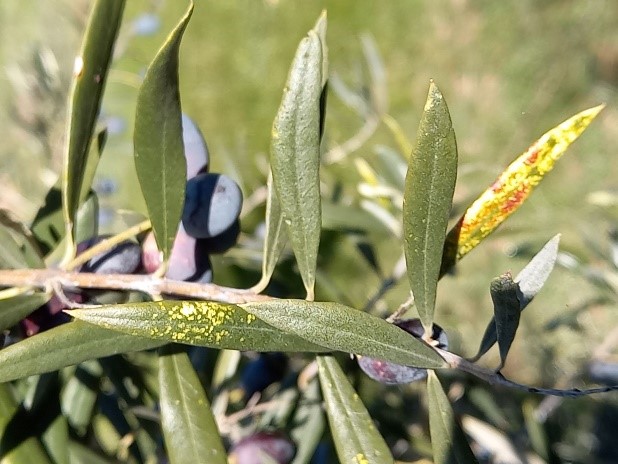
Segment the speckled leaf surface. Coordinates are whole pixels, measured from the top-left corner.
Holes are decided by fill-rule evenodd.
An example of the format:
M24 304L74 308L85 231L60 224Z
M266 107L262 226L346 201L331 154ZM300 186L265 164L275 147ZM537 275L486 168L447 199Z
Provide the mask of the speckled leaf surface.
M317 356L319 377L325 406L339 461L343 463L365 463L386 464L395 462L389 449L383 438L377 430L372 419L359 396L355 391L335 358L331 356Z
M436 85L431 82L427 99L417 134L417 139L409 159L404 191L403 210L403 226L406 262L408 278L420 319L425 327L430 328L433 322L437 285L439 279L442 255L457 173L457 151L455 135L445 99Z
M267 351L279 351L318 352L328 350L295 334L287 333L266 323L237 305L208 301L157 301L151 302L105 306L93 309L68 311L73 317L104 328L118 331L140 337L146 337L162 341L182 343L224 349Z
M319 178L320 132L320 101L322 92L323 56L322 44L318 34L313 29L300 43L290 70L280 107L273 123L270 160L274 184L281 207L291 243L309 299L313 299L317 258L321 227L321 204Z
M449 232L445 242L441 274L445 273L460 259L474 248L498 227L501 223L521 206L544 177L551 170L567 149L584 131L605 106L601 105L583 111L573 116L547 132L506 168L493 184L480 195L465 212L458 222Z
M334 350L379 358L397 363L419 367L434 368L444 367L444 362L440 356L424 343L384 320L361 311L337 303L327 302L310 302L303 300L284 299L242 304L241 307L267 323L285 332L295 334L318 345Z
M160 349L158 362L159 370L159 401L161 412L161 423L165 440L165 445L170 461L176 464L192 464L200 462L207 462L213 464L227 464L227 456L209 403L199 378L192 365L186 353L177 346L170 345Z

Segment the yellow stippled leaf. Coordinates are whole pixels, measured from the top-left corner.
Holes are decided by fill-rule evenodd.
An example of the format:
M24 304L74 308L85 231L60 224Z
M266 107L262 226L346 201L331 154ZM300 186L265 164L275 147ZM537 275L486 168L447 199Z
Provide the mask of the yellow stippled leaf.
M568 119L546 133L534 143L506 169L490 187L471 205L453 228L449 231L445 244L442 267L442 274L448 270L451 266L479 244L486 237L491 233L509 216L519 208L567 149L581 134L604 107L604 104L581 112Z
M147 338L194 345L228 349L264 351L302 351L319 352L325 349L298 336L286 333L269 325L251 313L234 304L209 301L156 301L152 302L104 306L86 310L66 311L73 317L104 328Z

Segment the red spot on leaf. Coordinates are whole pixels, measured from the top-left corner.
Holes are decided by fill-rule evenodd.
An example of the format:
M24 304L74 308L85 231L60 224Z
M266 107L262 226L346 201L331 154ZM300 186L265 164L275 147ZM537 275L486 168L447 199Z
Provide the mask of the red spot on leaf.
M534 165L538 159L539 151L538 149L532 149L524 161L525 165Z

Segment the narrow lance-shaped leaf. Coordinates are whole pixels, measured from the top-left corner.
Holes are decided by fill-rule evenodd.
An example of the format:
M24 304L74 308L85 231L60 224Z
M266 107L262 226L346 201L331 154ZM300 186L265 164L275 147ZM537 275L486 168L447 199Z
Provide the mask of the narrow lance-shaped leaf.
M97 361L92 360L80 364L76 369L74 374L66 383L61 393L62 411L72 428L78 431L78 433L85 433L90 423L92 415L95 412L99 391L92 386L99 384L103 373L101 366Z
M12 212L0 208L0 227L9 232L13 241L17 242L20 251L21 257L19 261L26 265L22 267L33 268L43 268L45 265L42 252L33 233L28 226L15 217ZM4 243L5 239L3 237L0 241Z
M136 109L134 140L136 170L157 244L166 260L170 254L183 209L186 178L186 164L184 156L178 74L179 49L183 34L193 11L192 1L187 11L160 49L147 71L139 91Z
M386 464L395 462L387 445L375 426L372 419L359 396L354 390L335 358L331 356L317 356L319 377L326 410L339 461L343 463L375 463Z
M92 324L140 337L146 337L162 341L173 342L224 349L264 351L283 351L316 352L327 351L327 349L295 334L286 333L280 329L272 326L237 305L210 301L158 301L150 302L112 305L84 310L66 311L76 318Z
M293 428L290 431L291 438L297 443L297 448L295 457L291 464L303 464L309 462L314 454L324 431L326 423L319 383L318 379L314 377L305 388L301 388L301 394L291 422Z
M497 340L499 347L501 362L498 371L504 366L508 352L513 341L519 324L521 311L519 296L520 292L518 284L514 282L511 273L508 272L492 280L490 287L490 292L494 307L494 316Z
M274 184L284 217L290 239L309 300L313 299L315 280L315 274L321 227L321 206L319 178L320 130L320 98L322 91L322 45L318 34L312 30L301 42L297 50L284 91L282 101L273 125L270 158Z
M558 234L548 241L544 246L521 271L514 280L519 286L519 298L520 312L524 310L545 283L554 267L557 257L560 234ZM497 336L495 318L493 316L486 329L477 354L472 360L476 361L490 349L497 342Z
M431 81L427 99L417 134L417 140L409 160L405 184L403 208L403 223L405 250L408 277L420 318L426 331L431 333L442 254L455 185L457 170L457 150L455 136L446 102L436 85Z
M328 48L326 40L327 24L327 10L323 10L320 15L314 26L313 31L315 31L320 41L322 53L322 62L321 85L323 89L325 87L328 80Z
M505 170L498 178L466 211L457 223L449 232L445 243L441 273L445 273L460 259L474 248L500 225L503 221L520 207L548 172L552 170L556 161L562 156L571 143L575 141L605 106L601 105L577 114L550 130L534 143Z
M273 184L272 177L272 173L269 173L267 184L267 191L265 221L265 232L263 252L262 271L261 280L251 289L258 294L265 289L271 278L277 263L285 246L286 238L284 223L280 205Z
M459 424L456 420L450 403L434 371L429 371L427 385L429 405L429 421L434 464L469 464L478 462L471 450L464 434Z
M25 257L18 243L5 225L0 224L0 269L16 269L29 267Z
M53 463L70 462L68 447L69 439L69 428L67 419L62 413L60 405L60 398L62 383L59 372L53 372L39 376L36 383L32 382L22 404L28 411L28 416L38 422L48 424L43 432L38 437ZM30 434L31 430L28 423L26 432Z
M139 337L105 329L79 321L75 321L54 328L6 347L0 351L0 382L6 382L17 379L49 372L92 359L110 356L116 354L155 348L164 344L164 341Z
M329 302L311 302L293 299L245 303L240 306L266 323L283 331L297 336L329 349L387 360L395 363L418 367L435 368L445 367L443 359L429 346L395 326L377 317L341 304Z
M322 76L321 74L322 82L322 86L320 98L320 114L319 137L321 142L324 132L324 127L325 123L328 89L328 48L326 40L327 24L327 14L326 10L323 10L313 29L319 37L322 49Z
M15 436L20 433L15 429L20 423L11 423L13 419L21 410L15 399L11 384L4 383L0 385L0 436L2 436L2 462L7 464L20 463L35 463L46 464L51 462L47 454L36 436L31 435L21 436Z
M40 307L47 303L50 299L50 295L45 293L32 293L30 294L26 294L18 295L14 297L0 300L0 330L4 330L11 327Z
M161 423L165 440L165 445L170 461L176 464L204 462L215 464L227 464L227 458L210 405L200 381L186 353L177 346L169 345L162 348L159 357L159 382L161 417Z
M88 165L89 149L99 111L106 78L111 61L114 46L120 25L125 3L125 0L96 0L85 33L81 51L75 63L74 76L69 106L69 116L67 142L62 175L63 215L67 227L67 231L71 232L80 201L85 197L82 192L90 189L90 185L83 185L85 172ZM69 244L74 244L72 239Z

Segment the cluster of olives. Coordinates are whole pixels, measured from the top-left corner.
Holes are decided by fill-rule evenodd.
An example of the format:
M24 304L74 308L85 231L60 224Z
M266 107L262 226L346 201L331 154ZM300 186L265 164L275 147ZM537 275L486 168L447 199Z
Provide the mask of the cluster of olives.
M399 384L408 383L424 379L427 375L426 369L396 364L388 361L368 357L358 356L357 359L359 366L369 377L381 383L394 385ZM394 322L396 326L407 332L416 338L423 339L426 334L420 319L411 319L409 320L401 320ZM431 339L435 341L438 348L448 350L448 339L445 331L438 324L433 324L433 331Z
M183 115L182 121L185 155L187 163L187 181L182 221L177 232L166 275L170 279L204 283L212 282L213 274L209 255L225 252L236 243L240 230L239 219L243 198L241 190L234 180L223 174L209 173L209 153L204 139L198 127L188 116ZM153 234L149 234L144 242L142 257L145 271L152 274L161 264L161 255L157 249Z
M187 166L187 184L182 221L177 232L166 275L170 279L204 283L212 283L213 273L209 255L225 252L236 243L240 230L239 218L243 199L239 186L230 178L222 174L208 173L209 155L206 143L197 125L184 113L182 119L184 148ZM140 245L137 241L127 240L94 257L84 264L78 271L102 274L119 274L152 273L160 267L162 258L153 236L150 232ZM27 337L65 322L69 319L62 311L67 305L54 295L50 301L21 322L22 331ZM67 298L74 302L100 304L120 302L121 292L90 292L67 293ZM79 244L77 248L78 255L109 236L97 236Z

